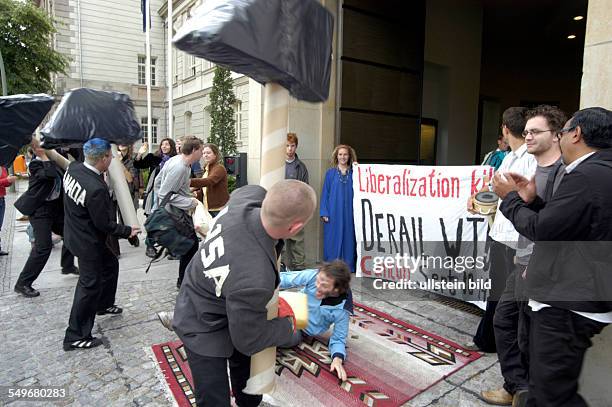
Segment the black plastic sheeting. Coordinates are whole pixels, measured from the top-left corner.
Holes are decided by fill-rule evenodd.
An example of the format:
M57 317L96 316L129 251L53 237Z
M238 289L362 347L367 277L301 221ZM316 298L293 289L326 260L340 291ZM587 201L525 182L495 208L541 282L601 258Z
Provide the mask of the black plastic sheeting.
M180 28L173 40L174 45L180 50L205 59L236 72L244 74L261 83L275 82L287 89L294 98L311 102L322 102L328 98L330 81L333 27L333 16L315 0L207 0L195 11L195 15Z
M40 94L30 95L22 94L16 95L0 97L0 165L7 166L12 163L21 147L30 143L32 135L54 104L54 98L45 94Z
M66 93L60 104L48 123L41 132L41 144L44 148L69 147L78 147L93 138L103 138L112 143L129 145L141 139L141 127L136 115L133 104L128 95L117 92L102 91L85 88L79 88Z

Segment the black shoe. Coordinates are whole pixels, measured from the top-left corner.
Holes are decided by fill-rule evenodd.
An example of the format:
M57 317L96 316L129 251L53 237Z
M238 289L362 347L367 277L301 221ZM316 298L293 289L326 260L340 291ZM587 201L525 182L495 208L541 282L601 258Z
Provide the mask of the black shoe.
M177 280L176 287L176 288L180 290L182 284L182 280Z
M40 295L40 292L28 286L19 286L17 285L14 287L14 291L24 296L29 298L36 297Z
M529 399L529 394L527 389L523 389L521 390L517 390L514 395L513 398L512 407L524 407L527 405L528 397Z
M5 251L1 250L0 251L0 256L7 256L9 253Z
M155 258L156 254L156 252L155 248L151 246L147 246L146 251L145 253L147 257L154 258Z
M134 247L139 247L140 242L138 236L134 236L127 239L130 244Z
M64 351L69 351L83 349L90 349L102 345L102 340L96 337L92 337L87 339L79 340L69 343L64 343L63 346Z
M71 266L73 267L63 268L62 269L61 274L66 275L70 274L79 275L79 269L75 266Z
M121 314L123 312L122 308L121 308L114 305L103 310L97 311L96 314L99 315L104 315L108 314L115 315Z

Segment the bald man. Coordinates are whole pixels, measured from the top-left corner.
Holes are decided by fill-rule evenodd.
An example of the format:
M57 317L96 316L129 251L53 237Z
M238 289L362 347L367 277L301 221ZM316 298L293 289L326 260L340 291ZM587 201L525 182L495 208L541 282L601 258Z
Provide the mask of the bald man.
M250 356L266 348L291 342L294 327L291 318L276 318L268 321L266 307L280 281L277 263L285 239L297 234L311 218L316 207L316 194L310 186L298 180L284 180L272 186L268 192L260 186L244 186L231 195L228 206L215 218L205 241L189 265L177 299L172 326L185 345L194 381L197 406L231 406L226 364L229 360L232 388L238 406L258 406L262 396L245 395L242 391L250 375Z

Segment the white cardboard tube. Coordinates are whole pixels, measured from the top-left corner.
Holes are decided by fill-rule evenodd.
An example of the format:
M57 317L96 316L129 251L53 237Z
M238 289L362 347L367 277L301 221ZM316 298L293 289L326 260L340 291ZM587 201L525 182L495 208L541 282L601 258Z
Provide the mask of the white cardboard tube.
M54 162L61 168L65 171L66 171L70 163L70 161L58 153L54 150L46 150L45 152L47 156L50 160Z
M130 194L126 178L124 172L125 169L118 154L117 146L113 143L112 146L113 159L110 165L108 172L111 185L115 194L120 211L125 225L132 226L140 226L132 198Z

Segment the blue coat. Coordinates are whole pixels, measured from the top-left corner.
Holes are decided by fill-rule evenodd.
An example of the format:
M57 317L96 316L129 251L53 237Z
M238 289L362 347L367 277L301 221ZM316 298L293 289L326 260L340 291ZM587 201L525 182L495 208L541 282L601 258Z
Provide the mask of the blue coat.
M308 326L302 331L310 336L320 335L326 332L333 323L333 331L329 341L329 348L332 358L337 357L346 358L346 352L345 345L348 334L350 314L353 312L352 295L350 291L345 295L338 297L330 297L320 300L316 298L316 277L319 271L318 269L307 269L299 271L289 271L280 273L280 288L285 289L299 287L303 287L301 291L307 295L308 301Z
M324 260L327 261L338 259L344 260L349 266L353 273L356 269L356 244L353 215L353 183L352 179L353 173L351 168L345 177L341 176L339 170L335 167L328 170L326 173L321 195L320 216L324 216L329 218L329 222L324 224Z

